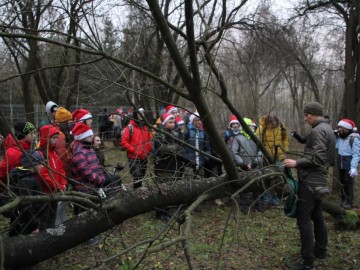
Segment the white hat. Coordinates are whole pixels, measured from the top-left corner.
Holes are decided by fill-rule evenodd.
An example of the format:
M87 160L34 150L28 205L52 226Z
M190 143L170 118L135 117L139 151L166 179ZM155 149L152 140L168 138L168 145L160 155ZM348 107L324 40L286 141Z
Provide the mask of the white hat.
M200 115L196 112L192 114L191 114L189 118L189 122L192 123L193 123L193 121L196 117L200 118Z
M58 106L55 102L51 101L48 101L46 104L45 109L46 113L50 113L48 114L55 112L57 110Z

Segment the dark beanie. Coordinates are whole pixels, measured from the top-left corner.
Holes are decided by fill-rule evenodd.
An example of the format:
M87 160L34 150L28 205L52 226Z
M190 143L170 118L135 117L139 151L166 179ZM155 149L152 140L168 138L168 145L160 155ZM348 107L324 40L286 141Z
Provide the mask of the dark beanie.
M316 102L311 102L307 104L306 104L303 110L304 114L311 114L317 116L323 116L323 107L320 103Z
M33 124L29 122L21 121L22 122L17 122L14 126L14 132L17 139L20 140L22 139L36 128L34 126Z
M28 150L23 153L20 160L22 166L26 168L28 168L32 167L36 165L42 164L44 162L44 158L42 156L39 151L33 150Z

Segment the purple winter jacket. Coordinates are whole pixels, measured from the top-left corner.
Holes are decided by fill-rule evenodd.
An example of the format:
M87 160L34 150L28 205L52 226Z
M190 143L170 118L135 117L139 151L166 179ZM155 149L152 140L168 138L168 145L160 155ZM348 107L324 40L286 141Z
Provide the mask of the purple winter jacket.
M101 187L105 181L105 176L96 154L96 152L92 149L90 145L87 145L80 141L75 141L73 146L72 157L72 171L75 179L78 183L75 184L75 189L84 192L88 192L95 188Z

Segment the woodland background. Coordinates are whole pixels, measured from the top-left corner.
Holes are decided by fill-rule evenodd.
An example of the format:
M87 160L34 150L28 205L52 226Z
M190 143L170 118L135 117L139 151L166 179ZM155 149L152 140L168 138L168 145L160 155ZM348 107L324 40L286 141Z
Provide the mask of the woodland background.
M289 1L285 4L278 1L233 0L225 1L190 0L182 1L156 1L38 0L0 0L0 62L0 104L10 104L10 111L0 108L0 133L7 134L14 119L26 119L35 123L39 113L34 108L39 108L51 100L66 108L91 107L94 117L100 115L104 106L146 107L146 117L150 123L157 117L161 106L173 104L199 112L213 146L223 161L226 177L207 180L196 184L196 188L189 190L185 183L169 187L169 194L132 192L128 194L117 194L110 200L100 204L95 198L80 198L68 192L45 200L88 200L96 214L89 213L83 217L76 217L65 224L70 228L57 235L43 233L38 236L11 239L3 238L3 264L8 267L16 267L40 262L71 249L93 236L113 230L126 222L139 222L151 227L153 223L142 222L142 214L148 215L154 207L183 204L188 205L234 194L234 188L227 185L228 181L236 182L239 189L252 177L240 175L221 136L221 132L227 125L229 116L234 113L243 124L243 115L255 119L272 111L276 112L289 131L296 130L304 134L308 129L303 120L302 108L305 103L313 100L321 102L334 127L340 118L347 117L359 124L360 62L360 2L356 0ZM123 245L118 254L122 259L113 265L114 260L107 251L101 256L105 267L116 269L122 267L146 269L224 269L220 263L224 250L220 247L215 254L218 263L202 266L192 255L191 237L189 231L201 233L201 227L193 227L187 222L185 228L179 225L179 238L168 233L165 225L157 237L131 239ZM359 256L351 247L352 233L345 241L335 227L331 232L333 247L340 245L341 252L332 252L335 259L325 264L324 269L357 269ZM166 250L175 243L180 243L184 257L173 266L147 264L142 268L143 259L150 253ZM275 253L279 261L262 267L268 259L243 269L274 269L283 265L283 255ZM275 216L269 224L277 229L272 235L289 236L289 231L278 228L279 220ZM239 228L235 226L231 232L233 236L228 243L242 245L247 240L236 238ZM250 255L226 269L237 269L254 261ZM131 251L140 254L135 264L129 262ZM226 226L219 226L222 231L220 244L226 242ZM24 107L24 113L12 113L15 105ZM245 228L253 228L256 221L244 224ZM66 266L55 261L60 270ZM273 242L269 241L266 246L268 251ZM230 254L230 258L236 260L237 254ZM94 268L86 265L79 269ZM118 157L109 159L116 163ZM50 240L52 248L46 248ZM329 176L330 186L334 179ZM189 210L188 217L194 217Z

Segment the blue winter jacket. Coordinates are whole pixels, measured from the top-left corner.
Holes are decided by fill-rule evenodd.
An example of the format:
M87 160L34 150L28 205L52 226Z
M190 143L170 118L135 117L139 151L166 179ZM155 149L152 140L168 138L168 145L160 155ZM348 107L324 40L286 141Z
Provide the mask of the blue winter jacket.
M196 145L196 139L195 141L196 133L196 129L199 132L198 139L199 150L200 150L209 154L210 156L211 152L210 144L205 133L202 129L197 129L194 127L192 123L190 123L184 136L184 138L185 142L195 147ZM185 156L187 160L191 163L195 165L196 165L196 151L190 147L186 147L185 150ZM207 157L200 153L199 156L199 167L204 166L207 161L208 161L208 157Z
M336 143L336 147L338 151L338 155L337 160L339 169L345 170L356 169L358 168L358 164L360 159L360 137L358 133L351 133L350 135L345 138L343 138L337 137ZM349 142L352 141L352 143Z

